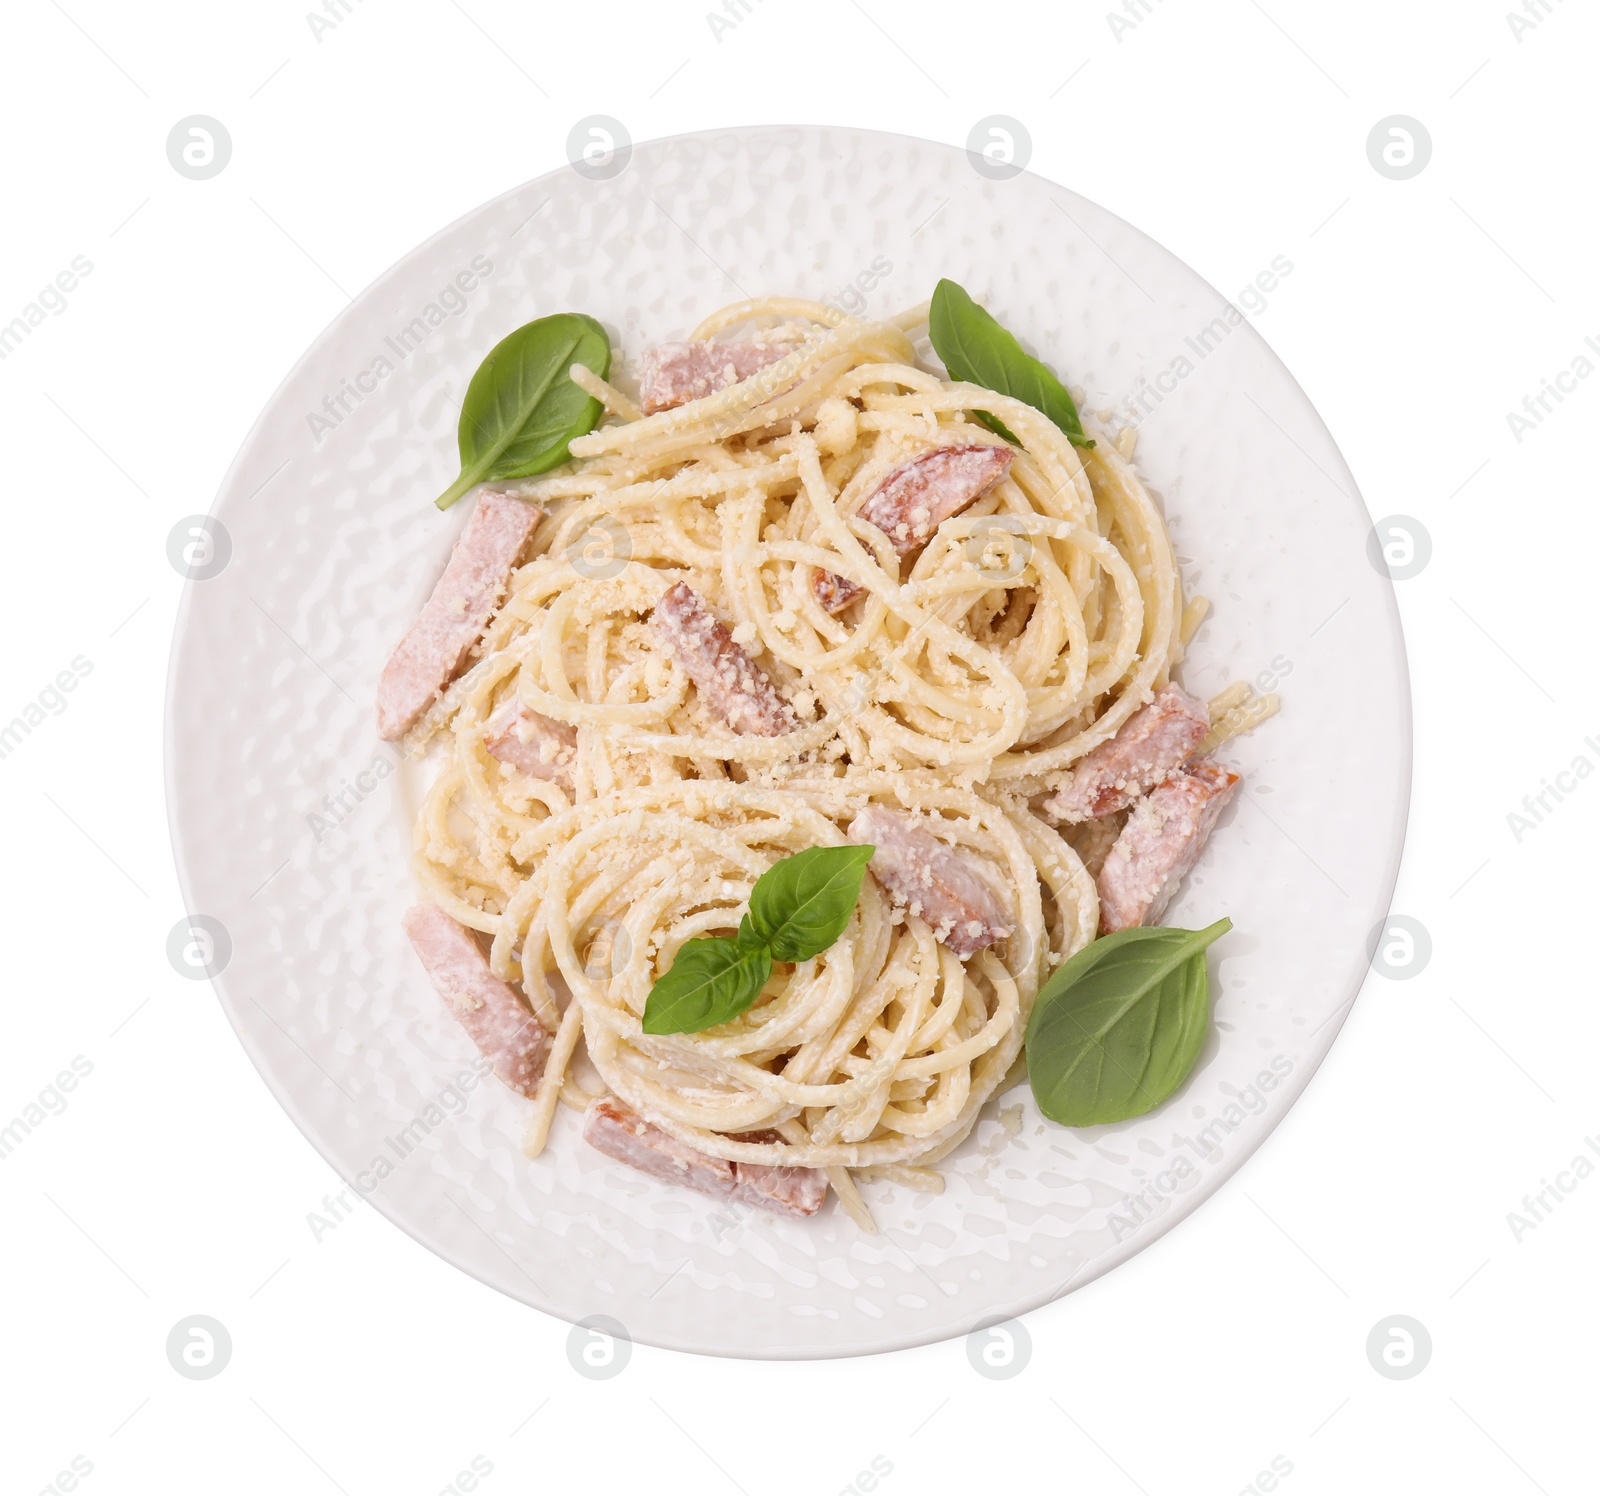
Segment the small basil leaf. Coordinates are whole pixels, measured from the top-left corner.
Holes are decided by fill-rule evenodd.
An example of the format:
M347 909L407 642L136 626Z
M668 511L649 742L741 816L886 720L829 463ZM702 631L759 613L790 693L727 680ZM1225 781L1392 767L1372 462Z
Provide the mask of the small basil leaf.
M1073 1127L1120 1121L1149 1112L1173 1094L1191 1072L1206 1035L1210 1014L1206 949L1232 926L1225 918L1199 932L1157 927L1124 930L1098 939L1063 964L1046 983L1035 1004L1025 1037L1030 1081L1039 1109L1051 1120Z
M692 939L680 948L669 971L655 982L648 997L642 1021L643 1032L653 1034L696 1032L739 1016L753 1004L771 974L772 957L765 947L734 938Z
M462 406L457 434L462 472L436 503L444 510L479 482L537 475L567 460L569 441L595 428L604 407L568 378L570 366L579 362L603 379L609 372L611 350L608 336L598 322L586 315L565 313L537 319L512 332L490 351L470 381Z
M841 937L859 897L864 871L875 849L871 846L850 845L812 848L780 860L758 878L751 892L750 907L740 932L765 944L775 959L792 962L808 959L826 950Z
M937 284L930 304L929 339L953 379L986 387L1019 400L1043 412L1076 446L1092 448L1095 443L1086 437L1076 406L1063 384L1047 366L1024 351L1014 336L955 283L943 278ZM1017 445L1023 444L989 412L974 411L983 423Z
M990 413L979 410L975 410L970 413L983 425L1013 444L1019 447L1023 445L1020 439L1001 421Z

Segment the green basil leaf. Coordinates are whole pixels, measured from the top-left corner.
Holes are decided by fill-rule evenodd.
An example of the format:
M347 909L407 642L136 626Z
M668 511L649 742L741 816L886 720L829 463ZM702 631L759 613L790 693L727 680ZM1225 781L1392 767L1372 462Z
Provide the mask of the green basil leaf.
M841 937L859 897L864 871L875 849L871 846L847 845L812 848L780 860L758 878L752 890L749 910L740 928L744 938L764 944L776 960L801 961L822 953Z
M609 374L611 351L608 335L599 323L586 315L565 313L537 319L512 332L492 349L473 376L463 401L457 436L462 472L436 503L444 510L479 482L533 476L567 461L569 441L595 428L604 407L568 378L569 367L579 362L603 379Z
M657 1034L697 1032L739 1016L755 1002L772 971L772 957L765 947L733 936L690 940L680 948L669 971L655 982L647 999L642 1025L644 1033Z
M1021 440L998 418L987 412L979 410L975 410L970 413L982 424L1014 445L1023 446Z
M1206 949L1232 926L1226 917L1200 932L1158 927L1128 929L1099 938L1067 961L1048 979L1037 1000L1025 1035L1030 1081L1037 1102L1045 1117L1071 1127L1120 1121L1151 1111L1171 1096L1187 1077L1197 1059L1209 1025L1210 1009Z
M1086 437L1076 406L1063 384L1047 366L1024 351L1014 336L955 283L941 278L932 295L929 318L929 339L953 379L986 387L1019 400L1043 412L1076 446L1092 448L1095 443ZM1017 445L1023 445L992 413L974 411L983 424Z
M864 871L875 849L870 846L815 847L781 860L757 879L737 936L690 940L680 949L670 970L653 984L641 1023L644 1032L654 1034L696 1032L739 1016L755 1002L771 973L773 960L800 961L819 954L839 939L857 902Z

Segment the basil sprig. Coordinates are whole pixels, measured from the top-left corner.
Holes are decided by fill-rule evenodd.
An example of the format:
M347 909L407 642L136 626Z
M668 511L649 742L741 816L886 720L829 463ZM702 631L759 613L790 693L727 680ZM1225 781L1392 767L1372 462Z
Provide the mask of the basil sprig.
M1201 931L1142 926L1103 936L1077 953L1055 972L1039 994L1027 1029L1026 1044L1030 1083L1042 1114L1069 1127L1120 1121L1149 1112L1173 1094L1191 1072L1208 1031L1210 1010L1206 949L1232 926L1226 917Z
M694 939L681 946L670 969L652 985L642 1020L642 1030L650 1034L697 1032L741 1015L755 1002L769 978L774 960L802 961L823 953L841 937L858 900L864 871L875 849L871 846L851 845L810 849L778 861L755 881L748 910L735 936Z
M820 954L839 938L858 899L864 870L874 853L873 846L850 845L830 848L814 848L780 860L758 879L752 890L749 910L741 924L741 934L764 943L775 959L794 962Z
M669 971L652 985L642 1022L643 1031L652 1034L696 1032L735 1017L750 1007L768 980L772 969L772 955L760 942L748 943L738 936L693 939L681 947Z
M1086 437L1075 403L1062 383L1046 365L1023 350L1015 337L956 283L942 278L935 287L929 313L929 340L953 379L979 385L1012 397L1041 411L1078 447L1092 448L1095 443ZM984 424L1018 446L1023 444L994 414L977 409L972 413Z
M611 347L603 326L587 315L564 313L533 320L511 333L490 351L470 381L463 401L458 428L461 473L435 503L443 510L480 482L534 476L567 461L569 441L595 428L604 407L568 378L568 370L578 362L603 379L609 374Z

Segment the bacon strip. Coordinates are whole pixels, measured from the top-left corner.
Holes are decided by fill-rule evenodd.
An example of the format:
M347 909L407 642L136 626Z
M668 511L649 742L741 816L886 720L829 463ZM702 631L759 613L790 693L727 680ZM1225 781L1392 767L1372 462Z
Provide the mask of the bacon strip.
M697 593L680 581L666 591L656 606L653 621L657 634L671 649L708 708L737 733L773 737L796 731L801 724L788 703L778 694L770 679L738 643Z
M1045 811L1060 821L1077 822L1097 819L1123 809L1165 781L1190 755L1209 731L1210 721L1207 706L1170 682L1152 701L1131 716L1114 735L1080 760L1058 793L1043 803Z
M926 543L942 521L962 511L1006 476L1014 457L1011 447L982 444L938 448L898 465L862 504L858 515L882 530L902 557ZM819 570L813 577L813 587L822 606L831 613L839 612L864 590L859 584Z
M755 341L721 344L712 341L663 343L647 350L642 356L639 368L642 411L648 415L712 395L750 376L794 351L800 345L792 341L766 343Z
M544 512L538 507L504 495L484 491L479 498L439 580L421 612L383 669L377 695L379 736L391 741L402 737L465 666L500 601L518 561Z
M1102 934L1156 922L1187 873L1191 870L1241 777L1236 772L1207 758L1191 760L1133 808L1098 877Z
M846 832L852 842L876 847L868 866L882 887L932 928L936 937L963 960L1013 933L995 891L948 846L900 814L872 804L857 815Z
M818 569L813 574L813 590L823 609L831 615L837 615L866 590L861 585L837 574Z
M434 905L418 905L404 915L404 926L419 958L444 1001L491 1064L497 1077L512 1089L527 1097L534 1097L553 1042L536 1017L525 1008L514 990L493 973L476 935Z
M862 505L859 514L884 532L902 555L927 542L939 524L966 508L1006 476L1014 456L1011 447L986 444L944 447L923 454L897 467Z
M779 1213L803 1216L814 1214L822 1204L828 1187L826 1173L823 1169L798 1166L741 1164L734 1164L736 1180L734 1199ZM738 1134L741 1141L762 1142L781 1142L781 1136L774 1132Z
M491 756L533 778L555 782L570 791L573 787L572 767L577 741L576 728L531 710L518 701L512 701L501 708L485 727L485 748Z
M779 1214L800 1217L811 1216L821 1207L827 1188L825 1171L813 1168L753 1165L716 1158L684 1143L646 1121L614 1097L601 1097L589 1105L582 1132L586 1142L607 1156L660 1180L685 1186L709 1195L755 1206ZM776 1132L734 1134L738 1141L773 1142L782 1141Z

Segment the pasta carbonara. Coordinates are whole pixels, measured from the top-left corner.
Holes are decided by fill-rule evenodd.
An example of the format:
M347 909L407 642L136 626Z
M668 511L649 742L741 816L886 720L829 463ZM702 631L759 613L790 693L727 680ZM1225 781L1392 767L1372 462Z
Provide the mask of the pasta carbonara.
M538 521L469 659L408 730L407 747L431 748L440 763L415 830L416 869L429 903L484 938L494 979L517 988L545 1043L525 1151L540 1153L559 1103L591 1112L606 1097L638 1139L662 1136L673 1167L744 1185L814 1169L869 1229L858 1181L879 1177L937 1190L937 1169L1017 1068L1029 1011L1045 975L1095 937L1102 919L1096 879L1119 819L1062 820L1045 807L1081 763L1167 688L1205 605L1186 601L1164 520L1131 464L1131 433L1080 448L1031 404L928 372L915 344L928 308L869 322L808 301L762 298L721 309L647 369L642 401L577 365L570 378L605 406L603 423L570 443L571 461L549 475L495 486ZM645 1034L640 1023L650 991L688 940L735 931L757 877L785 855L866 838L850 829L863 817L906 838L901 862L932 891L920 901L892 877L867 876L843 937L815 959L777 964L753 1006L698 1033ZM1218 698L1201 722L1204 752L1273 708L1241 686Z

